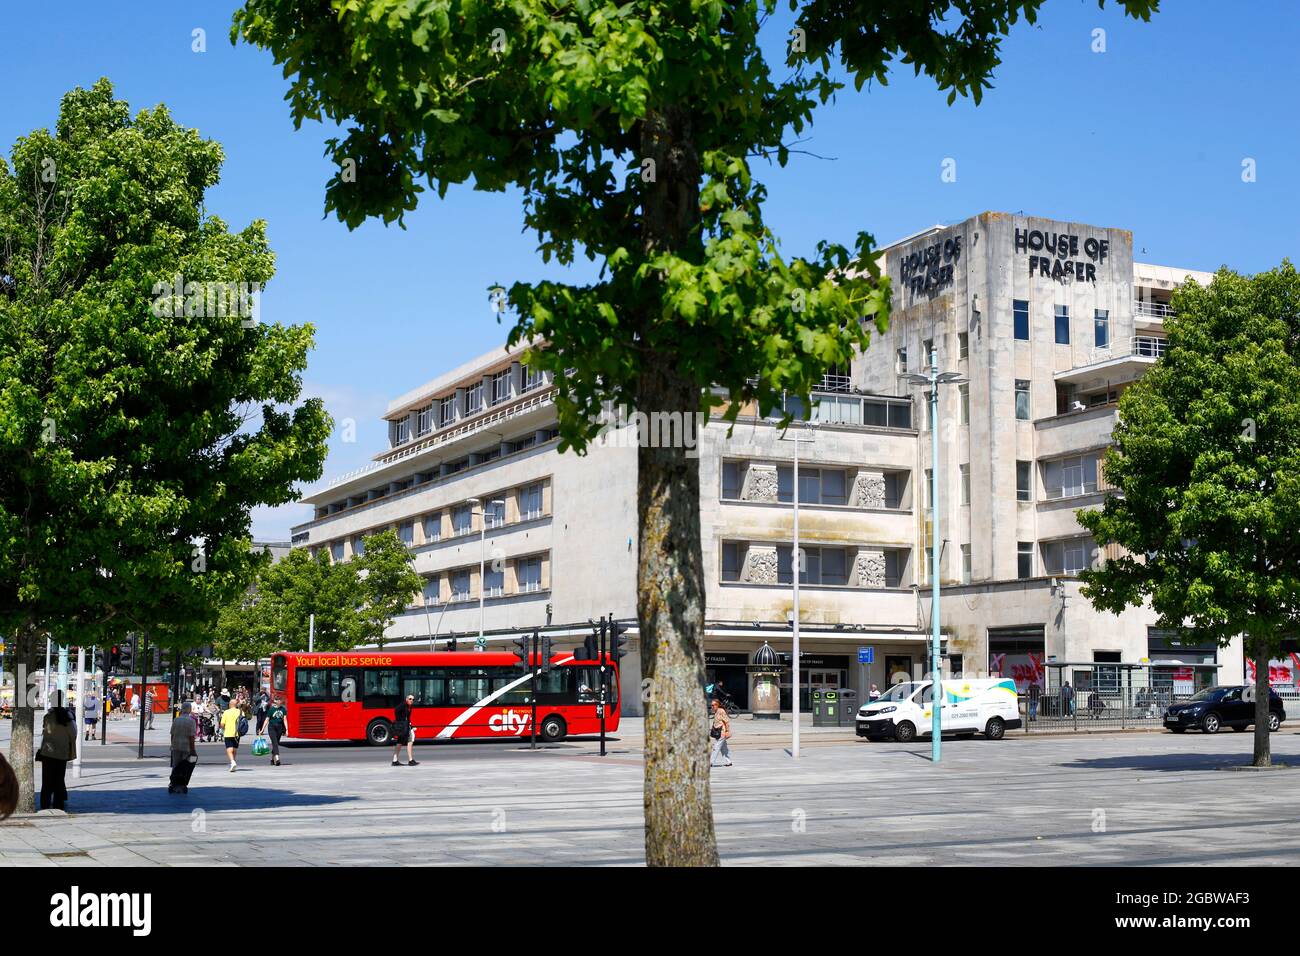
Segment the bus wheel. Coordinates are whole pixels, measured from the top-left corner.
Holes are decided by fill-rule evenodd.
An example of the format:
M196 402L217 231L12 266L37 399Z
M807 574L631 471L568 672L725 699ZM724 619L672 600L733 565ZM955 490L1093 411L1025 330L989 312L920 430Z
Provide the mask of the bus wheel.
M366 733L367 740L371 745L382 746L392 743L393 738L393 731L391 723L387 720L382 718L377 718L368 725Z
M540 729L540 735L544 742L557 742L565 737L567 728L564 719L558 715L550 715L541 722Z
M1003 720L998 717L993 717L988 722L985 729L985 734L986 738L994 740L1003 738L1005 731L1005 725Z

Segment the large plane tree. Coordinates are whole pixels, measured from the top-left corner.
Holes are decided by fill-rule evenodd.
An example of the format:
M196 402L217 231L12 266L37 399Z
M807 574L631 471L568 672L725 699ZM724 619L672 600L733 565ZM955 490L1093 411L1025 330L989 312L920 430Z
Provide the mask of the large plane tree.
M594 435L603 402L683 421L709 409L713 386L729 395L732 420L745 401L776 408L786 392L806 397L828 367L847 363L887 319L888 285L877 278L872 236L860 232L852 248L822 242L812 258L784 257L763 216L766 189L751 173L755 157L785 163L817 111L848 81L883 83L895 63L927 75L950 95L980 99L998 62L1001 41L1019 20L1034 21L1043 0L788 0L794 24L787 34L759 37L778 9L774 0L248 0L236 16L232 35L269 50L291 80L288 96L294 120L329 120L345 128L327 147L339 170L325 188L325 208L353 228L371 217L400 222L428 185L440 195L462 182L484 191L520 190L525 228L536 233L542 258L568 264L581 255L600 263L599 279L586 285L552 281L510 284L507 298L517 320L509 338L538 347L530 362L554 373L563 449L582 450ZM651 681L646 709L645 852L649 864L716 864L705 731L702 725L704 597L697 462L681 440L672 448L643 443L638 456L638 607L643 675ZM1156 0L1122 0L1129 14L1147 20Z

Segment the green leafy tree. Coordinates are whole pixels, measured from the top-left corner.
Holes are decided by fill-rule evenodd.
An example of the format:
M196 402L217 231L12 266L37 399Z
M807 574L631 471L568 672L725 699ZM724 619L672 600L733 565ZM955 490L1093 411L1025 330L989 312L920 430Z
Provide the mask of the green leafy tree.
M354 647L362 637L366 623L362 613L367 597L356 562L332 563L324 550L314 558L306 549L293 549L280 561L262 568L250 590L222 608L213 646L223 659L253 661L270 655L274 650L307 651L310 643L317 650L345 650Z
M64 96L54 131L36 130L14 143L9 163L0 158L0 633L11 634L21 683L30 682L46 635L83 644L113 642L129 629L187 637L249 582L252 557L247 546L250 508L293 501L298 483L318 478L331 422L317 399L297 404L312 329L249 321L246 292L272 278L273 260L261 221L235 233L206 211L204 194L219 181L221 146L174 122L162 105L131 116L106 79ZM21 785L21 806L33 809L33 699L21 686L9 752Z
M1129 553L1084 573L1084 592L1096 607L1116 612L1149 601L1162 626L1223 645L1240 635L1256 665L1254 765L1267 767L1271 760L1268 726L1268 665L1284 639L1300 636L1300 341L1300 277L1290 262L1249 278L1221 269L1207 289L1189 281L1172 296L1176 316L1166 320L1169 352L1122 396L1112 446L1104 461L1104 475L1119 490L1099 509L1077 515L1099 544L1118 543Z
M1043 0L789 0L795 18L783 63L770 63L760 47L760 31L777 9L776 0L626 0L446 0L440 3L405 0L248 0L236 16L232 35L268 49L293 79L288 96L295 121L329 119L347 129L327 147L339 170L326 187L325 207L353 228L372 216L398 223L428 185L442 195L454 184L522 192L524 226L537 233L541 257L567 265L582 255L602 265L599 281L584 285L547 281L511 284L507 299L517 319L508 339L531 344L530 364L553 372L563 449L583 450L599 427L598 414L606 401L683 423L709 409L715 385L731 398L726 414L734 421L744 401L776 408L786 392L806 397L829 366L846 364L886 322L889 285L877 275L874 240L860 232L852 248L822 242L813 258L784 257L762 214L767 191L751 174L754 156L784 164L818 108L843 86L838 77L885 83L889 65L901 61L956 96L980 98L999 59L1000 41L1021 17L1032 23ZM704 596L697 463L686 446L650 447L644 440L638 454L638 609L643 673L651 682L646 708L646 858L652 864L716 864L705 730L702 725ZM1155 0L1124 0L1129 13L1147 19Z
M413 568L410 552L393 530L388 530L366 537L363 554L352 562L357 566L364 602L358 613L360 618L359 641L384 646L384 632L392 622L412 601L413 596L422 589L424 579Z

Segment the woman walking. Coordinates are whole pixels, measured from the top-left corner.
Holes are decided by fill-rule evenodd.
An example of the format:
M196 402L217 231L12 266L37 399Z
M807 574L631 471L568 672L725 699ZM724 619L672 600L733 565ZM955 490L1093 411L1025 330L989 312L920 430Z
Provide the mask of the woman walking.
M404 701L399 703L395 709L394 732L394 739L395 747L391 766L401 766L399 759L402 745L405 744L407 749L407 766L415 766L419 764L413 757L414 728L412 721L414 701L414 695L408 695Z
M44 716L42 744L37 756L42 765L42 780L39 809L63 810L68 796L65 781L67 763L76 757L77 730L64 705L62 693L57 691L53 696L52 705Z
M286 731L287 710L282 698L276 697L266 711L265 718L260 733L269 736L271 747L271 764L276 767L281 765L279 744Z

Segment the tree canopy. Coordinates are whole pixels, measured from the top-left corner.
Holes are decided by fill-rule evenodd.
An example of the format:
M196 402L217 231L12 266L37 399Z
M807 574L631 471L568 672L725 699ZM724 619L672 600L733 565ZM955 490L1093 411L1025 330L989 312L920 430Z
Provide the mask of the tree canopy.
M1121 397L1112 446L1103 463L1105 477L1119 489L1100 510L1078 512L1079 519L1100 545L1118 543L1128 553L1084 573L1084 593L1097 607L1116 612L1149 601L1163 627L1179 630L1190 639L1224 644L1241 635L1258 665L1260 687L1267 688L1267 661L1284 639L1300 637L1300 397L1300 277L1290 262L1251 278L1221 269L1207 289L1189 281L1173 294L1175 315L1165 321L1169 351ZM1268 730L1257 726L1256 761L1268 763Z
M298 484L321 473L330 423L319 400L298 401L312 327L260 322L252 312L253 293L272 278L274 258L260 220L235 233L206 209L205 192L219 181L222 147L174 121L162 105L132 116L106 79L64 96L55 128L20 137L0 173L0 630L16 634L17 663L31 671L46 633L63 643L106 643L141 628L183 637L214 618L222 601L245 586L251 574L250 508L293 501ZM31 799L31 708L19 706L12 747L28 807Z

